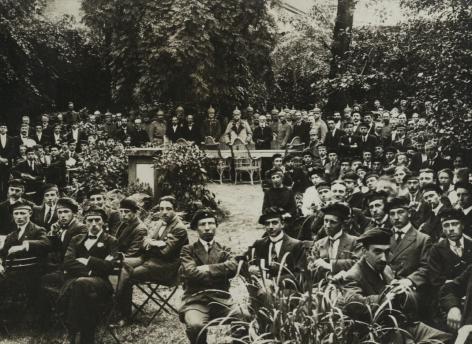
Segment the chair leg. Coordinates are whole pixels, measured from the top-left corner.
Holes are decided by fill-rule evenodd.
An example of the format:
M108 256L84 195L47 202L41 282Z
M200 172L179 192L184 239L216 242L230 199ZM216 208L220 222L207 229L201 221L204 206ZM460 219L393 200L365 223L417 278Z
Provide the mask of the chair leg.
M249 173L251 185L254 185L253 178L253 173L255 172L251 171Z
M236 171L235 171L235 186L237 183L238 172Z

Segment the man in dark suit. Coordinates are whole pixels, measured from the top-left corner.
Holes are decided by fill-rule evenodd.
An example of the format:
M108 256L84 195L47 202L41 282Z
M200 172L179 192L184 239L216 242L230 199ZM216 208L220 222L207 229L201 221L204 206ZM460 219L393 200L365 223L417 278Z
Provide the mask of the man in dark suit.
M357 237L349 235L343 231L343 227L344 221L348 218L350 211L349 207L340 203L334 203L322 209L324 216L324 228L327 233L327 236L316 241L314 243L308 258L309 262L308 269L314 273L315 281L319 281L327 276L326 274L335 275L341 271L346 271L357 261L358 257L355 253L359 254L358 246L356 241Z
M458 199L458 204L460 208L464 214L464 233L470 237L472 237L472 184L464 181L460 181L455 184L454 188L456 192Z
M39 290L39 280L44 271L47 255L51 248L51 244L46 235L45 229L36 225L30 221L32 213L32 207L30 203L19 201L14 204L12 208L12 214L15 225L15 230L6 236L3 247L0 251L0 258L3 266L0 265L0 283L3 288L3 283L12 283L9 288L14 288L14 282L17 281L23 284L26 288L31 302L35 303L37 298L37 293ZM22 259L36 265L34 265L26 270L20 270L10 275L4 275L4 266L8 266L6 260Z
M90 203L95 206L104 210L107 216L108 220L106 224L107 226L106 231L110 233L115 233L117 227L120 220L120 215L118 211L114 210L107 206L106 201L106 190L99 188L93 189L88 192L87 198Z
M361 143L360 137L354 134L354 126L352 122L346 122L344 127L345 135L340 138L339 146L343 156L347 156L351 157L354 156L359 155L360 151L359 150Z
M425 144L424 150L427 160L423 161L420 168L430 168L436 173L441 170L447 168L451 168L452 164L450 160L447 160L439 156L438 149L437 145L433 143L429 142Z
M366 230L377 228L381 229L391 234L392 224L390 220L386 211L386 206L388 195L386 192L373 192L369 194L366 198L366 204L369 211L370 218L370 222L367 227Z
M373 151L378 142L375 136L370 134L369 133L368 131L369 127L367 123L363 122L359 125L359 138L360 136L359 152L368 151Z
M303 121L301 112L297 111L295 114L295 121L290 139L288 143L289 143L294 139L292 138L299 137L301 141L301 142L305 144L305 146L308 146L310 142L310 134L309 136L310 128L310 124Z
M12 166L13 159L16 155L14 142L10 136L8 136L8 129L6 123L0 120L0 201L5 200L7 193L8 187L8 183Z
M139 207L136 201L130 198L126 198L120 201L120 209L119 207L121 221L118 225L114 234L118 241L118 250L123 253L125 257L135 257L140 255L143 245L144 238L147 234L147 229L138 216Z
M142 121L139 117L134 120L134 125L135 126L130 129L129 134L131 141L131 146L136 147L142 147L147 143L149 142L149 138L148 134L144 129L142 125Z
M334 119L330 118L328 119L327 120L328 132L326 135L325 141L324 143L327 149L338 149L340 138L345 134L343 130L337 128Z
M419 231L426 234L430 236L433 243L438 242L443 236L443 232L441 223L439 215L442 209L451 205L445 205L441 199L441 190L439 186L435 184L430 183L423 186L422 189L422 196L424 204L428 207L428 211L424 213L426 214L425 220L418 228Z
M61 291L61 299L66 308L66 324L68 328L71 343L94 344L95 331L100 318L106 306L111 300L113 289L108 277L113 271L114 265L113 261L117 253L117 240L112 236L104 232L103 228L106 220L106 214L102 209L92 206L84 212L84 216L87 233L78 235L72 238L64 258L64 267L66 281Z
M38 144L44 147L47 146L49 146L50 142L50 137L44 132L43 127L41 123L37 123L35 127L35 131L32 134L32 139Z
M17 229L12 214L13 205L18 202L25 202L30 204L33 209L34 204L28 201L23 198L25 189L25 186L23 181L19 179L11 179L8 185L7 200L0 203L0 217L2 224L0 227L0 235L7 235Z
M52 145L50 148L51 158L50 165L46 167L45 176L46 174L46 182L57 185L61 189L66 186L66 167L65 160L60 154L60 147L56 145Z
M295 201L295 197L294 192L283 185L284 173L279 169L272 169L270 173L271 177L272 186L264 192L264 197L262 207L262 211L267 208L274 207L285 209L285 213L284 217L286 218L290 217L295 218L297 211L297 207Z
M398 124L396 128L395 138L392 138L391 144L398 150L402 152L406 152L407 148L411 145L411 140L406 134L406 126L403 124Z
M181 278L183 283L184 293L182 299L182 305L180 309L180 320L185 323L187 335L191 344L206 343L206 333L199 334L206 324L213 319L227 316L231 310L232 300L229 291L231 278L235 276L238 264L231 253L230 249L215 241L215 234L218 223L215 213L208 209L203 209L196 212L191 221L190 228L198 232L198 239L194 244L183 246L181 254Z
M73 123L67 133L66 138L67 142L74 142L78 144L78 143L82 141L87 140L87 135L85 131L79 127L78 123Z
M363 321L367 324L371 321L370 315L377 311L382 303L389 301L397 315L397 322L391 331L385 332L379 342L407 343L407 338L415 342L430 343L436 342L441 343L446 343L451 339L450 335L419 322L409 322L413 319L408 319L404 322L400 321L400 317L414 312L414 302L404 302L415 298L410 291L403 289L400 282L395 277L395 273L387 263L390 246L390 234L380 229L369 229L358 238L358 242L362 244L364 253L362 259L353 266L342 278L344 285L344 308L346 313L361 321L357 324L360 335L369 329L364 328Z
M248 286L249 295L253 297L254 307L266 306L268 302L268 291L271 287L265 288L261 285L257 287L257 281L261 276L261 272L267 275L267 284L273 284L275 279L280 274L279 280L281 287L290 290L293 286L292 282L296 284L303 282L306 264L306 256L304 247L302 242L296 239L290 237L283 232L285 210L277 207L271 207L265 209L259 219L259 223L264 225L267 236L254 242L245 255L248 266L248 276L256 281L253 287ZM289 284L286 280L292 280Z
M50 229L53 223L57 222L57 202L59 198L59 190L57 185L51 184L46 184L43 188L43 204L40 206L34 206L32 220L36 224L45 228L49 232Z
M175 143L178 139L183 137L183 130L181 124L180 124L177 116L173 116L170 123L167 126L165 134L165 142Z
M193 115L187 115L187 120L185 124L182 128L182 135L184 139L190 142L192 142L198 145L201 143L202 139L200 134L200 130L197 126L194 121Z
M186 227L176 213L176 201L174 197L170 196L163 196L159 202L159 213L160 219L153 227L153 229L144 240L142 256L136 257L129 257L125 259L125 265L122 272L117 292L119 311L122 318L120 323L124 324L131 316L132 296L133 283L137 282L156 281L162 284L172 284L176 282L179 266L180 268L180 254L182 247L188 243L188 239Z
M260 116L259 119L259 125L254 128L253 135L253 140L255 144L256 149L270 149L271 147L271 143L273 139L273 133L271 127L267 126L266 117L264 116Z
M19 163L15 166L12 172L13 176L23 180L25 184L25 192L34 194L32 196L36 203L39 203L41 199L41 188L44 182L44 171L42 166L36 162L36 153L34 147L30 147L26 149L26 160Z

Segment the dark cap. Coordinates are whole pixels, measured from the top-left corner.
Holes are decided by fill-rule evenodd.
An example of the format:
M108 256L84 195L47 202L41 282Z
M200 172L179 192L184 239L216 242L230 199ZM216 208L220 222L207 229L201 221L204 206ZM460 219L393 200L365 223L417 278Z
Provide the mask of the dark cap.
M43 188L43 194L44 194L51 191L55 191L57 194L59 191L59 189L57 185L55 184L45 184Z
M451 220L456 220L463 221L465 217L464 213L461 210L452 208L443 207L439 212L438 215L439 219L440 217L441 222Z
M439 195L443 194L441 188L437 185L433 183L427 183L429 184L425 184L422 188L423 194L430 191L434 191L435 192Z
M369 204L374 201L378 200L382 200L385 204L386 203L388 198L388 194L384 191L381 191L377 192L373 192L367 195L366 200L367 204Z
M379 228L374 228L368 230L358 237L357 242L362 244L365 248L366 247L370 245L390 245L391 234L390 233Z
M125 209L131 210L133 212L137 212L135 211L139 210L139 206L135 200L131 198L125 198L120 201L120 208Z
M360 178L359 177L355 172L349 171L343 175L342 178L343 181L349 180L356 181Z
M335 203L329 205L322 209L323 213L326 215L332 215L336 216L342 220L346 220L349 216L350 212L350 208L347 206L341 203Z
M88 199L89 198L94 195L104 195L106 193L105 189L101 188L93 188L95 189L91 189L87 194Z
M407 198L403 197L398 197L394 198L387 203L385 211L388 212L394 209L402 208L405 209L409 210L409 201Z
M62 198L60 198L57 202L57 206L56 204L57 209L65 208L70 209L73 213L77 213L79 208L78 204L74 199L66 197Z
M384 151L387 153L388 152L393 152L395 154L397 153L397 149L396 148L392 146L387 146L389 147L386 147Z
M92 216L100 216L103 220L105 223L107 220L107 215L105 211L103 209L96 206L90 206L84 211L83 216L85 218Z
M33 209L31 203L24 200L22 200L17 202L12 205L11 209L12 213L14 210L23 209L29 210L32 211Z
M274 218L278 218L282 219L282 215L288 212L283 209L284 208L274 207L268 207L263 210L262 214L259 218L259 224L265 224L266 219Z
M8 186L15 187L20 187L24 188L25 187L25 183L20 179L10 179L8 183Z
M462 181L458 181L454 186L454 190L456 190L460 188L466 189L468 192L472 194L472 184L468 183L470 182Z
M196 211L192 218L191 222L190 223L190 228L194 230L196 230L198 226L198 222L202 219L210 218L214 218L217 223L217 218L216 214L212 209L208 208L204 208Z
M408 181L410 180L414 180L419 181L419 177L418 174L413 173L411 174L406 176L405 180Z
M330 183L325 181L326 182L321 182L316 185L316 189L319 191L323 189L330 189L331 187Z
M278 175L283 176L284 174L282 170L278 168L272 168L269 173L271 178L274 175Z

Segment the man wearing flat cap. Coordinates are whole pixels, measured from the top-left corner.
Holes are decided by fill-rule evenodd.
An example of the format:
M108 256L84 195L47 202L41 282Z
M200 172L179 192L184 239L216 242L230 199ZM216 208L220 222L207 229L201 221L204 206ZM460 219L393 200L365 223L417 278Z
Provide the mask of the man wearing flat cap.
M386 207L388 195L386 192L380 191L370 193L366 198L366 202L370 217L370 222L367 228L366 227L366 231L370 229L379 228L391 234L392 225L386 210Z
M33 203L24 199L25 185L21 179L11 179L8 184L7 198L8 199L0 203L0 217L2 224L0 227L0 235L6 235L16 230L17 227L13 218L12 208L15 203L20 202L28 203L32 208L35 207Z
M87 198L91 205L100 208L104 210L107 216L107 225L109 233L114 233L117 226L120 221L120 216L119 212L108 207L106 203L106 191L101 188L96 188L89 191L87 195Z
M363 328L362 321L371 322L371 316L383 302L390 301L401 331L395 326L384 324L384 326L392 327L392 331L386 331L381 341L400 344L414 342L431 343L435 342L446 343L452 338L449 334L439 331L420 322L401 321L400 318L404 315L408 316L411 310L415 308L414 302L404 302L411 299L410 292L396 283L395 273L388 264L388 259L390 248L391 235L378 227L364 232L356 241L362 245L362 258L341 277L344 285L344 311L360 321L357 325L360 333L368 330ZM382 321L380 316L378 321ZM387 322L390 317L386 317Z
M59 198L59 190L56 184L45 184L42 191L43 195L43 204L40 206L34 206L32 220L35 224L45 228L49 232L51 225L57 221L57 202Z
M460 181L455 184L454 188L456 192L458 199L458 205L464 215L464 233L470 237L472 237L472 184L464 181Z
M358 253L357 237L348 234L343 231L343 226L350 213L349 207L340 203L334 203L322 209L324 216L324 226L327 236L314 242L313 246L308 257L309 264L308 265L309 270L313 272L315 281L318 281L325 277L327 274L334 275L342 271L346 271L355 263L358 258Z
M190 228L198 232L198 238L196 242L183 247L180 255L181 263L180 273L184 291L180 313L180 320L185 323L187 335L191 344L206 343L206 335L205 330L201 335L200 332L206 324L213 319L227 316L232 306L231 294L229 293L230 281L236 274L238 265L229 248L217 242L215 236L218 225L217 217L211 209L200 209L194 215L190 224Z
M107 217L103 209L92 206L84 211L84 217L87 233L78 235L72 238L65 254L63 267L66 274L66 281L61 291L61 299L66 309L66 324L68 328L71 343L94 344L95 330L104 308L111 300L113 289L108 278L113 271L118 246L115 238L104 231L104 227Z
M114 233L115 238L118 240L118 250L123 253L127 257L136 257L140 255L143 247L144 238L147 234L147 229L138 216L139 207L136 201L131 198L126 198L120 201L120 208L119 208L121 220L117 227L116 231Z
M451 205L449 204L445 205L441 196L441 190L439 186L435 184L430 183L423 186L422 189L422 198L424 203L427 207L427 210L423 213L425 213L425 221L420 225L418 229L419 231L428 235L431 237L432 242L438 242L443 235L443 232L440 219L438 215L445 207Z
M174 196L164 196L159 201L157 208L159 212L159 219L149 224L149 231L143 242L141 255L137 257L129 257L125 258L125 263L121 273L120 282L117 289L117 294L119 310L122 319L118 322L123 325L131 318L133 284L137 282L156 282L166 285L172 285L176 282L180 265L180 254L182 247L188 244L188 237L186 227L182 222L176 211L176 206L177 202Z

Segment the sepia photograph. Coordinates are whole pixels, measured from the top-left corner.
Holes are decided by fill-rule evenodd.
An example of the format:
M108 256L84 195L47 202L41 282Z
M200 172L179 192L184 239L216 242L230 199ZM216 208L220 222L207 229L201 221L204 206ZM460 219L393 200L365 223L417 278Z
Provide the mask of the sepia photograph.
M0 344L472 344L472 0L0 0Z

